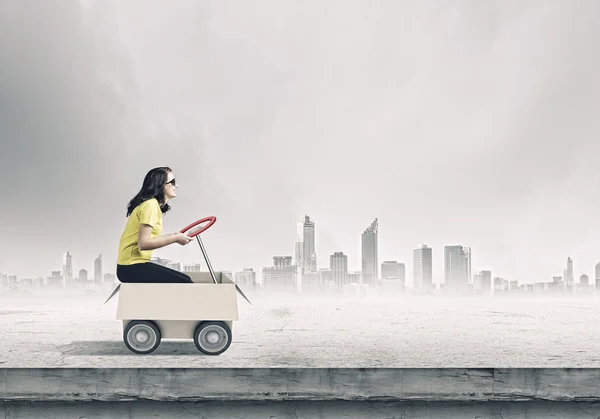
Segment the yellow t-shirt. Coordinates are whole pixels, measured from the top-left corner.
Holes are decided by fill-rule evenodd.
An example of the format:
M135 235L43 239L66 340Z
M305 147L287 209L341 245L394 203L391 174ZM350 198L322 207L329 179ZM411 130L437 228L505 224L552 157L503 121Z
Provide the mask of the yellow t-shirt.
M131 213L120 239L117 264L126 265L149 262L152 255L152 250L141 251L138 246L138 235L141 224L147 224L153 227L151 233L151 238L158 236L162 230L162 213L157 199L151 198L138 205Z

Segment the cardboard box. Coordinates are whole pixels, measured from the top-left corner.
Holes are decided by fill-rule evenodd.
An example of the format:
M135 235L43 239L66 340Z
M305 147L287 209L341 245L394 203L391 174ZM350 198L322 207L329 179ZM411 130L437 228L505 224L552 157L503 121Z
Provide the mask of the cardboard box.
M127 347L135 353L146 354L155 350L162 339L194 339L198 349L207 354L216 354L224 352L231 343L233 321L239 320L237 300L238 292L247 299L243 293L230 277L221 272L215 272L216 284L214 282L210 272L187 272L194 284L176 283L122 283L117 286L105 303L118 293L117 319L123 322L124 333L123 338ZM206 340L199 330L201 326L207 326L204 332ZM215 339L222 339L224 347L218 346Z

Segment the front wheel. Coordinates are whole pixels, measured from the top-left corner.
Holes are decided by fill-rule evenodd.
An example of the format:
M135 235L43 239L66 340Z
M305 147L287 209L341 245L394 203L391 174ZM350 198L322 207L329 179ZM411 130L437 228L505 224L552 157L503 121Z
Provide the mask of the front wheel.
M145 321L135 320L128 323L123 334L124 343L131 351L137 354L148 354L154 351L159 346L161 339L161 334L159 329L156 324L150 321Z
M230 345L232 340L232 334L231 330L227 324L221 321L207 321L199 324L194 333L194 342L197 348L202 352L208 355L217 355L226 351Z

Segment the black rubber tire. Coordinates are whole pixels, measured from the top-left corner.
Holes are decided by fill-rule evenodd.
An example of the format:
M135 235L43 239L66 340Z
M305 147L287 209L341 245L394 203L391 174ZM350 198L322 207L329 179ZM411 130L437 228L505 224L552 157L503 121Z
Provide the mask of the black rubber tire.
M232 343L232 332L228 325L222 321L204 321L197 326L194 333L194 342L199 351L208 355L218 355L226 351ZM209 347L209 343L202 341L201 333L208 328L218 332L220 338L219 343L215 349Z
M145 320L135 320L128 323L124 330L123 335L123 340L128 349L137 354L146 355L144 354L149 354L156 350L160 344L161 340L161 335L160 330L154 322ZM129 342L128 335L129 331L136 326L145 326L153 331L155 335L156 339L155 343L149 348L145 350L141 350L136 348Z

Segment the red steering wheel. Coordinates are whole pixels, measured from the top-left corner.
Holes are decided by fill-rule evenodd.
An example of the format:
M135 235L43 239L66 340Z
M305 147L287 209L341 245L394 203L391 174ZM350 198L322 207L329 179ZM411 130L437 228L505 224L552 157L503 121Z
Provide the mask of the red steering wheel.
M208 216L208 217L203 218L191 224L184 228L179 232L184 233L193 227L194 227L207 221L211 222L205 226L201 228L197 231L192 233L193 234L188 234L189 237L194 237L203 232L212 226L216 221L216 217L212 216Z

